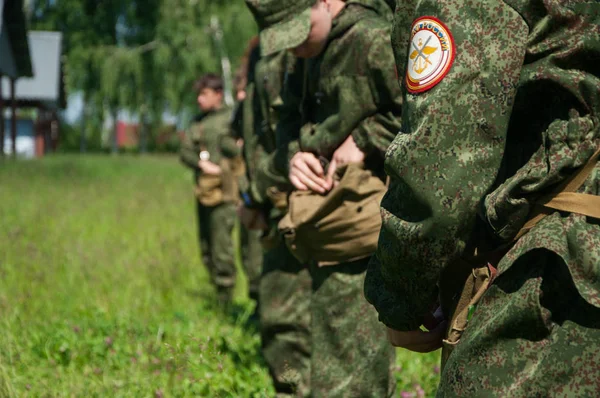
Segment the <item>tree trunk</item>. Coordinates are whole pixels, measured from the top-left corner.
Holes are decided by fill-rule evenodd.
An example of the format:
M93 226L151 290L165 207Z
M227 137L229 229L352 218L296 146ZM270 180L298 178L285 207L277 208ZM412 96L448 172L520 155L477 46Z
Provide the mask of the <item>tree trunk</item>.
M213 38L217 51L219 54L221 62L222 75L224 83L224 97L225 103L229 106L233 106L234 102L232 93L233 89L231 63L228 57L223 41L223 33L217 16L211 16L211 30L213 34Z
M84 104L81 116L80 127L81 131L80 132L80 153L85 153L87 150L86 129L86 125L88 117L87 104L87 102L84 98Z
M17 155L16 150L17 128L17 124L16 107L17 109L16 98L15 85L16 79L10 79L11 103L11 121L12 153L12 158L16 158Z

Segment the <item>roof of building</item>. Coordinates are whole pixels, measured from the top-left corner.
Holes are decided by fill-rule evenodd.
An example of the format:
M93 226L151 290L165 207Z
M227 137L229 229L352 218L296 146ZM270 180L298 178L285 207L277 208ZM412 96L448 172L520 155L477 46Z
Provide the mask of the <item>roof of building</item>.
M0 0L0 35L4 36L5 32L8 36L8 38L13 55L14 65L16 68L16 77L23 76L32 76L32 68L27 33L26 20L23 7L23 0Z
M16 81L16 98L21 106L36 105L40 104L50 109L64 108L66 104L65 101L64 78L62 67L62 33L58 32L40 31L30 31L28 34L29 44L33 69L33 77L29 78L21 78ZM9 97L10 83L8 78L2 78L2 92L4 99Z

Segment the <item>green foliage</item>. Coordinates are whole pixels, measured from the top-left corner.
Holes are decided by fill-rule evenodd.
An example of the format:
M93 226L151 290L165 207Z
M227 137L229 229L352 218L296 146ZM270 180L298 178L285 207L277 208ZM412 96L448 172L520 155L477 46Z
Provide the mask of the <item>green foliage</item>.
M150 125L155 125L161 120L163 112L168 109L178 114L185 108L196 108L191 84L199 75L211 71L220 73L219 52L214 46L213 35L209 28L211 17L216 16L222 22L227 55L237 61L243 52L247 41L256 31L253 19L243 3L205 0L102 0L62 0L54 2L32 1L31 28L63 31L67 66L66 83L70 92L83 91L89 117L103 119L106 110L124 109L145 117Z
M0 165L0 315L2 326L0 337L0 397L65 397L77 396L164 397L208 396L213 397L274 397L267 370L260 355L258 333L247 321L252 309L241 272L236 294L236 308L231 315L218 311L214 293L198 255L191 176L174 157L123 156L115 157L59 155L38 161L5 162ZM435 371L439 354L420 355L398 350L398 397L433 396L438 378Z

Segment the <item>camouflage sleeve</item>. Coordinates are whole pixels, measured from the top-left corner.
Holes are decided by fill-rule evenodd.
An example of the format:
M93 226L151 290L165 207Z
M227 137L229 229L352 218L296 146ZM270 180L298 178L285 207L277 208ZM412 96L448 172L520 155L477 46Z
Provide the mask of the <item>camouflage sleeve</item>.
M271 186L276 185L279 181L278 175L272 171L272 161L269 156L269 149L273 150L273 145L272 141L273 135L269 125L265 124L263 112L258 103L260 100L258 91L254 84L247 86L248 94L252 95L253 104L247 103L245 112L251 112L252 120L246 117L246 125L253 127L248 129L247 133L252 133L252 136L245 137L245 158L248 181L245 192L252 203L246 203L247 206L258 208L262 208L267 204L266 189Z
M269 187L276 186L284 189L292 187L288 180L289 168L289 161L294 154L300 150L299 141L302 120L300 109L303 75L303 71L301 68L285 80L282 91L283 103L279 111L279 120L276 127L275 136L275 150L263 158L259 163L257 167L255 188L264 193Z
M225 134L221 136L220 145L221 151L224 157L229 158L234 158L242 155L242 148L238 144L238 140L229 134Z
M288 178L288 157L290 150L290 144L282 142L280 147L274 151L268 151L267 149L271 144L266 142L269 138L263 136L261 140L257 138L253 152L254 160L254 174L249 186L249 193L256 204L263 205L266 203L266 193L269 188L273 187L277 187L281 190L285 190L291 187ZM293 129L293 124L287 124L283 117L283 125ZM278 133L284 134L283 130ZM292 142L291 147L295 146ZM292 152L297 152L291 149ZM284 138L279 141L283 141Z
M275 186L282 188L292 188L288 178L289 170L289 163L294 154L300 151L299 139L296 137L300 128L300 115L291 109L282 109L281 117L276 129L277 145L277 149L272 153L265 157L261 160L257 169L257 173L256 186L259 191L264 192L270 187Z
M365 283L365 295L378 311L382 322L397 330L416 330L437 301L437 285L442 270L464 251L474 225L477 209L483 197L493 184L501 163L512 105L524 57L529 27L516 11L501 1L483 0L474 3L455 0L421 0L416 9L417 17L433 15L447 27L452 36L449 40L456 50L456 57L447 74L419 93L411 94L404 83L403 132L396 136L386 155L386 171L391 178L391 187L381 203L383 223L377 252L370 262ZM411 30L395 31L394 43L401 43L405 48L396 51L399 70L413 68L418 74L428 58L419 59L427 40L411 42ZM417 47L416 56L409 61L406 44ZM437 50L451 51L450 47L437 47ZM404 23L397 13L395 23ZM418 69L413 60L423 61Z
M199 150L198 145L194 141L191 136L191 134L188 130L185 135L180 147L180 159L183 164L192 169L197 170L198 166L199 156L198 158Z
M400 129L400 117L402 101L401 90L396 78L394 57L389 36L389 30L381 30L386 34L376 35L368 53L369 83L375 114L362 120L352 133L354 139L358 147L368 155L375 152L383 158L387 149L397 133Z

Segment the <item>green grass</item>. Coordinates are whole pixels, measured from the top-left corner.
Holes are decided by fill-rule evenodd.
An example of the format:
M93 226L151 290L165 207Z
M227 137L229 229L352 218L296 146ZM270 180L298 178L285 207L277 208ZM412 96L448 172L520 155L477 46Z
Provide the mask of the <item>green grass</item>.
M238 284L235 315L223 315L218 311L214 295L198 255L191 176L173 157L101 157L57 156L38 161L0 162L0 396L50 397L97 396L168 397L172 396L251 397L274 396L261 354L258 333L246 322L252 310L242 278ZM417 396L434 394L438 376L434 371L438 361L438 354L422 356L401 351L398 360L399 394Z

